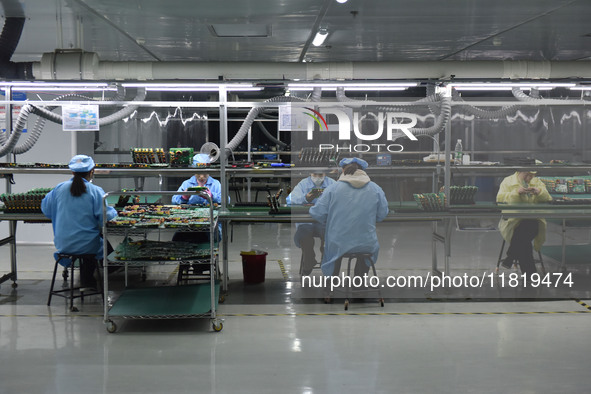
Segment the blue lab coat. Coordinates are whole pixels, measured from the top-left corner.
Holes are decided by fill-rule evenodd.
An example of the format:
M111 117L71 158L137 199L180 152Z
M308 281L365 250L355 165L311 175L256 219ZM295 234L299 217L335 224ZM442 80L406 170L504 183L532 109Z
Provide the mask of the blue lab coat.
M103 220L103 197L105 193L101 187L95 185L84 179L87 191L80 196L72 196L70 189L73 178L68 181L59 184L51 191L45 197L42 201L41 208L44 215L51 219L54 235L54 244L59 253L80 254L96 254L98 259L103 259L103 243L101 235ZM107 206L107 220L111 220L118 215L114 207Z
M307 201L305 197L313 188L326 188L330 185L336 182L334 179L327 177L326 176L321 186L316 186L311 179L311 175L299 182L294 188L291 193L287 196L286 201L287 205L295 205L314 204L317 202L318 198L315 199L310 202Z
M354 252L373 253L373 263L377 261L379 246L376 231L376 223L385 219L388 213L388 204L383 190L375 183L371 181L364 171L358 169L353 175L341 175L339 181L325 189L322 195L314 206L310 208L310 215L316 220L326 226L324 252L321 268L324 275L333 275L335 262L345 254Z
M288 206L295 205L314 204L318 201L318 197L309 202L308 202L305 197L313 188L322 188L326 189L328 186L337 182L333 179L326 176L321 185L317 187L311 179L311 176L309 176L298 183L287 197L286 202ZM324 234L324 226L318 223L296 223L296 232L294 236L294 242L297 247L301 248L302 237L313 236Z
M211 193L212 203L221 203L221 183L209 175L204 186L208 188ZM184 200L181 195L174 195L172 198L172 203L177 205L182 204L200 205L207 204L207 200L195 194L191 194L189 200ZM196 176L192 176L192 177L184 181L178 189L177 191L182 192L191 187L196 187L200 186L197 181ZM221 222L218 225L218 239L221 239L222 232L221 231ZM230 198L228 196L228 203L230 202Z
M221 201L221 185L219 181L209 176L204 186L208 188L211 193L212 201L219 204ZM207 200L195 194L191 194L189 200L183 200L181 195L174 195L172 198L172 204L183 204L200 205L207 204ZM198 187L199 185L195 176L192 177L184 181L178 189L177 191L182 192L186 190L191 187Z

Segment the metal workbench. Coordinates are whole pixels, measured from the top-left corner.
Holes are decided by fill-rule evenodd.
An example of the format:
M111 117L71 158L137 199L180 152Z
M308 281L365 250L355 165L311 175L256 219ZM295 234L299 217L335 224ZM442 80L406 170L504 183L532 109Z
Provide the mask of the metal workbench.
M458 219L492 219L499 220L505 218L533 218L556 219L561 221L563 227L561 268L564 269L566 264L565 256L566 242L565 224L567 220L588 220L591 216L591 206L560 206L551 204L519 205L498 205L494 203L480 203L470 206L452 206L450 211L425 212L417 209L415 203L389 203L390 211L384 222L432 222L432 274L441 275L437 258L437 244L441 243L444 247L444 273L450 273L452 234ZM294 212L290 214L269 214L269 208L231 208L219 212L219 219L225 223L222 234L222 261L224 274L222 284L222 290L227 292L228 252L228 225L235 223L297 223L314 221L306 211L306 207L299 206L294 208Z

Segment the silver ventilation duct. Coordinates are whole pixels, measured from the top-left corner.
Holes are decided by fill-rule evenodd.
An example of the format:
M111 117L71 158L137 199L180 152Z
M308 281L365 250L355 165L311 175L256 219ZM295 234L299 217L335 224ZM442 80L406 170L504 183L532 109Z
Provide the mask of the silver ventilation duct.
M552 79L591 78L591 63L580 61L468 61L398 62L328 62L324 63L262 62L122 62L100 61L97 54L78 50L60 51L43 54L41 62L33 63L33 75L35 79L46 80L182 80L217 80L221 77L226 80L345 80L372 79L377 80L400 79Z

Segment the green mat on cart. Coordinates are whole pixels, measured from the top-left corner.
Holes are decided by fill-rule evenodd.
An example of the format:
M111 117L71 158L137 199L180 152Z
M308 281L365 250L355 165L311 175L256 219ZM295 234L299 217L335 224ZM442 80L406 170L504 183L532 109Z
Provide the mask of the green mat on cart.
M168 286L127 289L122 293L108 313L110 317L134 317L139 318L144 317L148 318L167 317L178 317L208 314L211 310L211 288L210 283L178 286ZM219 282L215 282L215 308L217 309L219 294Z

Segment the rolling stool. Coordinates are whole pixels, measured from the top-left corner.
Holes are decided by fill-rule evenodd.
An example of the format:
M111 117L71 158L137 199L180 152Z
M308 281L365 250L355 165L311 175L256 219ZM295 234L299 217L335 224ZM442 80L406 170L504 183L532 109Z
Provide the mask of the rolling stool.
M354 258L357 262L362 261L369 261L374 276L378 277L377 275L374 264L372 260L373 253L348 253L341 256L348 259L347 268L347 277L350 277L351 263ZM346 290L344 306L344 310L348 310L349 304L349 298L352 292L351 287L348 287ZM381 294L379 287L375 290L377 290L378 296L378 300L381 307L384 307L384 299Z
M501 248L496 266L496 269L495 271L498 275L499 269L499 268L503 259L504 258L502 258L506 242L503 238L503 240ZM546 275L546 271L543 262L541 251L538 251L538 260L534 259L534 265L538 263L541 265L542 274Z
M83 259L94 259L96 255L87 254L79 255L60 253L55 254L56 259L52 279L47 305L50 307L52 296L59 296L70 300L70 309L73 313L79 311L73 304L73 300L76 298L80 298L82 303L85 296L100 294L104 301L104 293L99 289L89 292L81 291L82 287L74 287L74 269L76 268L80 269ZM64 281L64 286L67 285L68 276L70 279L70 283L69 288L64 288L60 290L54 290L56 276L58 267L63 259L64 263L69 260L69 264L64 266L64 270L62 274ZM98 276L97 285L102 282L100 271L97 263L96 270ZM78 290L78 294L74 293Z

